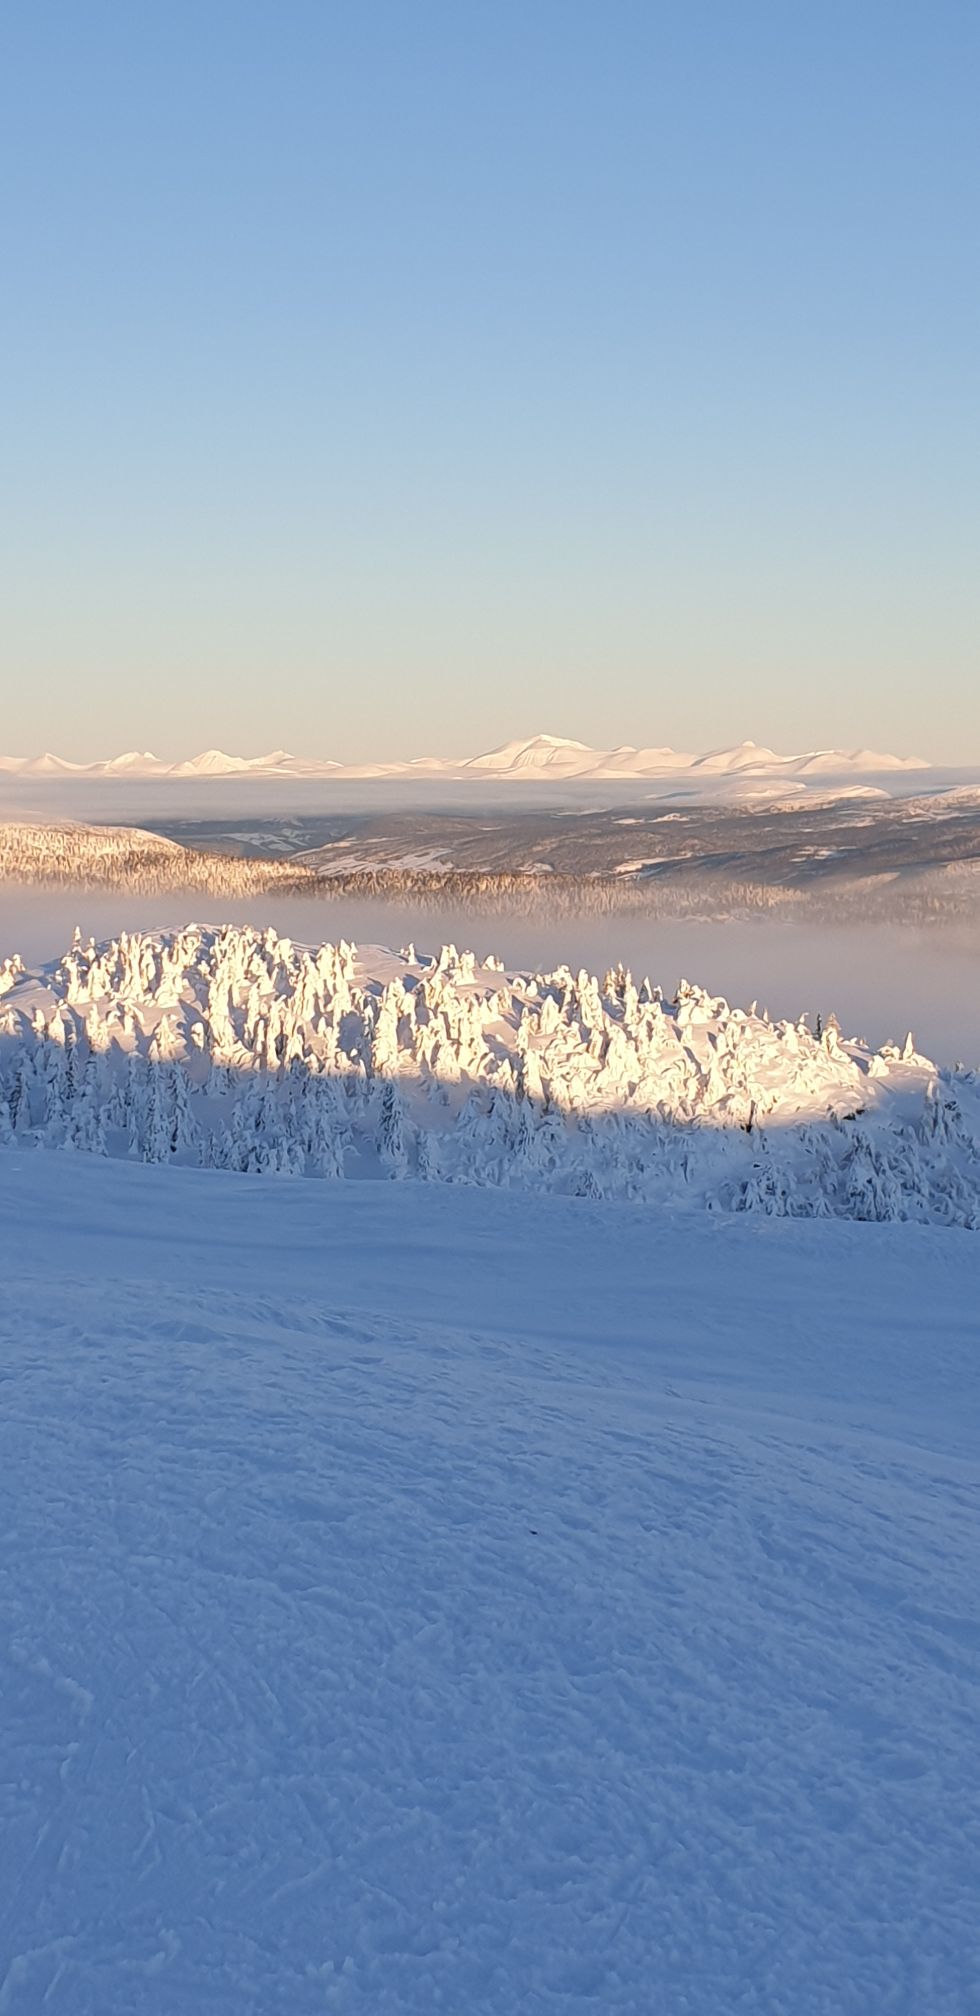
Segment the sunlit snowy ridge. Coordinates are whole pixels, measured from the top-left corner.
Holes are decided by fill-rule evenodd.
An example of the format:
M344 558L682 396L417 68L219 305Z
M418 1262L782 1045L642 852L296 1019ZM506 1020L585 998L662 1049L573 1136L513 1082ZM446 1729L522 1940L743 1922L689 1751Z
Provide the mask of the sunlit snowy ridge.
M294 814L286 819L176 820L173 832L62 820L0 820L0 888L72 888L231 901L302 897L406 902L414 913L465 909L471 917L643 915L670 919L776 918L866 928L877 921L908 928L962 923L974 929L980 916L980 793L969 791L867 806L845 797L802 809L793 802L760 809L652 806L631 811L498 813L477 819L452 812ZM461 925L430 926L459 938Z
M76 941L57 965L31 973L13 956L0 967L0 1138L6 1146L41 1146L255 1173L448 1181L624 1200L795 1215L980 1225L980 1093L973 1074L941 1072L908 1041L876 1051L839 1031L744 1011L685 982L671 1001L621 968L599 980L587 973L507 974L498 961L445 946L437 957L341 943L305 949L267 929L189 927L173 933L123 935L101 947Z
M71 761L49 751L33 757L0 755L0 773L52 780L74 777L203 779L257 777L292 779L323 776L331 779L423 776L480 780L537 776L560 778L638 779L690 773L710 777L785 775L803 779L922 770L930 767L918 756L903 757L870 749L820 750L786 756L750 740L697 755L664 747L597 749L569 738L540 732L529 737L518 737L476 756L452 758L422 757L406 761L346 765L331 759L297 758L281 748L249 758L212 748L190 758L169 764L150 751L129 750L118 756L86 764Z

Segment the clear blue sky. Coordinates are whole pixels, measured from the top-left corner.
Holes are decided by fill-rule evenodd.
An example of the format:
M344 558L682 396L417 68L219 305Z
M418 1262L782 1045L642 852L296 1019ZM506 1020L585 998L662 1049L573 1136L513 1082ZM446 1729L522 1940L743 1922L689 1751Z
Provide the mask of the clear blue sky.
M783 746L864 743L980 763L980 230L980 13L974 1L664 5L636 0L439 0L48 4L30 0L0 17L3 416L0 437L0 747L88 758L137 744L174 757L208 744L358 758L470 751L538 727L604 744L625 740L702 747L748 735Z

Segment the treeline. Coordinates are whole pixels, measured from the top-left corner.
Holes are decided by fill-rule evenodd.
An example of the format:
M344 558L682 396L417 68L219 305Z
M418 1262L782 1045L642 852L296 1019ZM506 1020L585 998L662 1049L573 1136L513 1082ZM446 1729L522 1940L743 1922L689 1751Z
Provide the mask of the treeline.
M353 898L412 904L427 913L464 908L474 915L516 914L567 917L645 916L660 921L719 921L762 919L832 925L877 923L918 927L961 919L980 920L980 882L949 872L949 879L841 876L805 884L775 883L706 871L677 877L659 870L653 875L578 875L540 872L384 869L324 872L317 889Z
M671 1001L620 966L606 973L507 974L499 963L445 946L437 959L385 954L366 966L350 943L302 949L273 930L189 928L179 933L126 933L102 947L76 939L57 967L32 976L15 958L0 965L0 1147L44 1147L253 1173L337 1178L366 1176L523 1188L640 1204L977 1226L980 1221L980 1148L963 1110L976 1097L973 1079L943 1076L913 1050L845 1042L833 1020L822 1030L741 1011L685 982Z
M343 898L411 905L426 915L463 907L474 916L520 914L532 917L641 916L660 921L715 921L773 919L829 925L876 923L919 927L980 918L980 875L969 865L909 877L838 875L800 885L685 867L684 873L588 874L383 867L348 870L196 850L139 830L22 823L0 824L0 883L101 890L114 889L153 896L173 892L202 893L214 898L288 897Z

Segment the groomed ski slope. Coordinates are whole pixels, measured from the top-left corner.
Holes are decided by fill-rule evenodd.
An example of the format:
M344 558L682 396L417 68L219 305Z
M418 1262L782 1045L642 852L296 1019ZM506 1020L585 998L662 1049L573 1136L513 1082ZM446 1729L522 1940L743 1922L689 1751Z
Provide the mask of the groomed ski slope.
M0 1150L2 1621L0 1629L0 2011L3 2016L300 2016L643 2012L643 2016L965 2016L980 1985L977 1249L971 1234L925 1227L685 1216L555 1197L414 1184L316 1184Z

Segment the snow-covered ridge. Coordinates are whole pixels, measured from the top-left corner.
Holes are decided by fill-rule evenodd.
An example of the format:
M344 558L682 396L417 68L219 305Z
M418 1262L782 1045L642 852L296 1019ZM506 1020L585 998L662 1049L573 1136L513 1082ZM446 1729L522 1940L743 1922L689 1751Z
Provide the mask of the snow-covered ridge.
M980 1168L975 1080L942 1074L908 1042L874 1052L830 1025L821 1031L736 1008L684 982L673 1002L626 972L518 974L450 946L434 957L340 944L302 949L270 930L189 928L172 934L127 934L101 947L76 941L57 965L31 974L13 957L0 968L0 1140L261 1173L405 1177L545 1190L653 1204L682 1204L801 1215L980 1224Z
M603 751L567 738L538 734L507 742L486 753L467 758L419 758L406 762L347 765L330 759L298 759L282 749L249 758L212 749L178 763L166 763L148 751L133 751L87 764L74 763L48 752L36 757L0 756L0 772L34 778L213 779L223 777L273 779L368 779L523 780L544 779L613 781L665 777L730 778L750 787L752 780L847 778L929 768L922 758L905 758L868 749L815 751L786 756L750 741L696 755L659 747L622 746Z
M146 894L170 889L199 890L221 897L256 896L267 891L310 887L316 879L304 865L201 852L166 837L140 828L102 826L62 819L48 823L29 821L0 821L0 886L5 882L97 887L126 887Z

